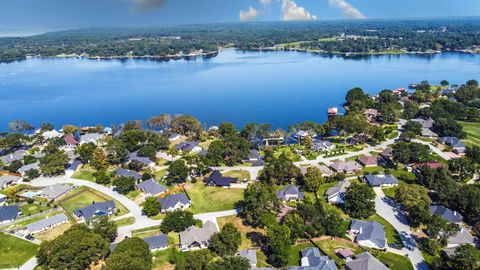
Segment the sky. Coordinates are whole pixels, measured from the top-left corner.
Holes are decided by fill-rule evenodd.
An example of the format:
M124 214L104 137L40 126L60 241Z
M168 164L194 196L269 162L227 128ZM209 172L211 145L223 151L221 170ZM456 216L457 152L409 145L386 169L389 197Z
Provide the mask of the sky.
M208 23L215 22L270 21L316 20L383 18L441 17L464 16L480 16L480 0L0 0L0 35L41 32L46 31L88 27L159 26L170 24Z

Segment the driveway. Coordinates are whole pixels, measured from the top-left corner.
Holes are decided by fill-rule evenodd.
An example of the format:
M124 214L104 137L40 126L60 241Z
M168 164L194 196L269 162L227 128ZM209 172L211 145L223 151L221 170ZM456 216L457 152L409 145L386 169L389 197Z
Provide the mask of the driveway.
M395 205L392 200L386 197L381 188L373 188L376 194L375 203L375 207L377 214L384 218L386 220L399 232L404 231L411 235L411 229L408 223L407 219L401 212L396 210ZM415 269L428 270L428 267L424 260L423 256L417 246L412 250L403 249L407 254L407 255Z
M438 155L442 158L446 160L450 160L452 158L451 153L447 152L444 152L439 149L431 144L431 143L416 139L415 139L411 141L426 145L428 145L432 152L436 153Z

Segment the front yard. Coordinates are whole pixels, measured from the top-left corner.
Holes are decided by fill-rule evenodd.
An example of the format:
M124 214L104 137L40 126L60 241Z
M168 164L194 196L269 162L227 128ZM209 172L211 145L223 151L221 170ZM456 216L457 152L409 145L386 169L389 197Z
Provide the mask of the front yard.
M36 254L38 247L37 245L22 239L2 233L0 233L0 269L16 268L22 265Z
M231 215L233 216L229 216L218 218L217 219L218 224L221 229L226 223L233 223L238 230L240 231L242 240L239 249L240 250L246 249L254 247L253 243L252 242L247 236L248 233L258 233L265 234L265 231L262 229L256 229L243 224L242 219L235 215Z
M212 187L205 186L205 185L202 181L198 181L197 183L186 185L185 189L188 195L192 202L192 205L191 209L193 213L203 213L221 211L230 210L235 209L235 204L239 201L243 199L243 189L230 188Z
M242 181L246 178L248 182L251 178L250 174L248 171L244 170L230 170L232 171L228 171L221 174L226 177L230 177L239 179L239 181Z

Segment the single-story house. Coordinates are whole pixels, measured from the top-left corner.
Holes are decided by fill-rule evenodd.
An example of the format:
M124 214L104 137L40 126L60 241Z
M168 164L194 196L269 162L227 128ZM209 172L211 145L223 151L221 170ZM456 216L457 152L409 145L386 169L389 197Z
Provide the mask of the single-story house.
M139 189L148 196L157 196L168 191L168 189L164 186L158 183L152 179L150 179L137 184L137 188Z
M423 137L432 138L437 138L438 136L439 135L431 130L432 129L426 128L422 128L421 132L421 136Z
M213 222L209 220L203 224L202 229L195 226L190 226L187 230L180 232L180 247L182 251L187 251L191 250L207 248L209 246L209 242L214 233L218 232L217 226Z
M125 177L131 177L135 178L135 180L139 181L142 177L142 175L140 173L126 169L122 168L118 168L113 172L116 176Z
M209 176L204 178L204 181L207 186L227 187L229 187L233 183L238 182L237 178L228 177L224 177L218 170L214 170Z
M380 115L380 114L377 109L376 109L368 108L370 109L365 109L363 113L366 117L368 122L371 123L377 123L377 120Z
M351 160L352 161L347 161L345 162L341 161L337 161L329 166L332 170L336 172L353 173L357 173L361 171L362 170L362 166L355 161Z
M191 202L186 195L187 194L180 193L178 194L174 194L167 196L163 198L158 198L159 203L160 202L161 206L161 210L163 213L173 211L177 209L185 209L190 207L191 203Z
M379 154L380 156L381 157L386 160L390 160L393 156L393 150L391 148L387 148L385 149Z
M65 137L64 135L64 140L66 144L66 145L70 146L74 146L80 143L79 142L73 135L66 135Z
M254 249L245 249L247 250L243 250L239 251L238 256L240 256L246 258L249 262L251 268L254 269L256 268L257 262L256 250Z
M430 209L432 215L440 216L449 222L458 224L463 222L463 218L461 214L457 212L445 207L442 205L432 205L431 204Z
M203 148L197 145L199 144L195 141L191 141L187 142L181 142L175 145L176 148L184 153L196 153L201 151L202 149Z
M357 160L362 166L367 167L371 167L378 166L378 158L374 156L362 156L358 158L357 159Z
M345 269L348 270L391 270L381 262L367 251L357 255L356 255L354 259L345 263Z
M89 133L87 134L81 135L79 144L92 143L96 144L105 137L103 136L105 135L98 133Z
M138 156L138 152L136 151L131 153L130 152L128 159L129 162L136 161L141 163L146 166L156 165L154 164L156 163L149 158L147 157L142 157Z
M427 129L431 129L433 126L435 122L432 118L425 119L423 118L414 118L416 119L411 119L411 121L416 122L422 125L422 128Z
M336 185L327 189L325 193L327 200L330 204L344 204L345 193L347 189L350 185L351 184L348 180L344 180L342 181L341 181Z
M322 256L318 248L312 248L306 248L301 251L301 266L291 266L287 267L287 270L336 270L337 268L335 262L327 256Z
M180 134L176 133L172 133L169 137L169 140L172 142L177 140L180 139Z
M319 151L332 150L336 148L336 145L330 142L331 141L319 140L314 140L312 143L312 147L314 151Z
M388 174L384 175L379 175L368 174L364 175L364 181L367 182L370 186L375 187L391 187L395 186L399 184L398 180L392 175Z
M0 190L5 188L9 186L9 185L13 185L18 183L21 180L19 176L7 175L3 175L1 176L0 177Z
M5 155L0 157L0 160L5 164L9 164L15 161L19 161L23 160L24 156L26 155L26 151L22 149L16 151Z
M455 153L460 154L465 153L466 151L466 145L457 138L455 137L440 137L438 140L440 143L445 144L451 147Z
M261 157L259 151L255 149L251 149L249 153L248 158L247 160L250 161L260 161L261 159Z
M167 235L163 234L159 235L153 236L152 237L148 237L143 239L148 245L151 252L152 252L165 249L168 248L168 239Z
M63 136L63 134L54 129L50 131L46 131L41 134L41 136L44 138L42 139L48 140L56 138L59 138Z
M468 230L468 229L461 227L457 233L449 238L448 237L446 248L453 248L457 247L461 245L467 244L475 246L477 242L477 240Z
M0 224L13 221L16 219L20 212L19 207L18 205L12 205L8 206L0 206Z
M304 196L304 193L299 191L298 187L291 184L281 190L277 191L276 190L277 198L284 202L291 201L298 201L303 200Z
M28 231L32 234L40 232L46 231L60 225L67 223L69 220L65 214L64 213L60 213L60 214L41 220L38 221L27 225L27 227Z
M25 176L25 173L30 170L39 170L40 166L40 162L38 161L35 162L30 164L28 164L23 166L18 169L17 172L21 174L23 176Z
M333 175L334 173L335 172L328 167L324 165L313 165L315 166L320 170L323 176L329 177Z
M429 161L425 163L421 163L415 164L412 166L413 170L414 173L418 173L421 168L427 167L434 170L443 168L444 166L441 162L435 161Z
M71 191L73 188L73 186L66 184L54 184L56 185L52 185L44 187L41 191L40 196L41 196L49 200L55 200Z
M355 235L355 241L360 245L372 248L381 249L385 248L387 243L385 235L384 226L374 221L370 221L352 220L350 227L350 232Z
M96 216L110 216L114 214L116 210L116 206L114 201L107 201L103 202L94 202L90 205L87 206L80 209L74 210L73 213L77 218L82 218L86 221L88 221L92 218Z

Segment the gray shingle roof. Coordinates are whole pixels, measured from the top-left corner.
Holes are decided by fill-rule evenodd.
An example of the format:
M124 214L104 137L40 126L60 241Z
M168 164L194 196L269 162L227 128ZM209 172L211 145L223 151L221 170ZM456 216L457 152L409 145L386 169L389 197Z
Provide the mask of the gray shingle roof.
M39 161L37 161L34 163L28 164L21 167L17 170L17 172L23 174L27 171L34 169L38 170L39 169L39 165L40 165Z
M0 176L0 190L4 185L7 186L13 183L18 181L19 179L19 177L17 176L7 175L4 175Z
M52 200L54 200L70 191L72 188L73 187L67 184L56 184L54 185L48 186L44 188L41 190L41 194L42 196Z
M296 196L300 199L303 199L304 195L304 193L299 191L298 187L291 184L281 190L277 191L277 197L281 200L286 200L287 198L287 196Z
M466 147L464 143L459 140L458 138L454 137L441 137L440 139L439 137L439 142L446 144L452 147L453 148L464 148Z
M20 210L18 205L13 205L9 206L0 206L0 222L11 220L13 220L17 217Z
M368 174L364 176L364 177L370 186L392 185L398 184L398 180L392 175L378 175Z
M220 186L230 186L231 183L236 182L239 180L236 178L228 177L224 177L218 170L214 170L209 176L204 179L204 181L207 185Z
M432 215L440 216L446 220L453 223L458 223L463 222L463 217L457 212L445 207L441 205L431 205L430 208Z
M167 196L164 198L159 198L158 201L160 202L162 209L162 210L166 210L170 208L174 208L177 204L178 203L180 203L184 205L187 205L191 203L187 196L185 194L181 193L177 194L175 194Z
M257 260L256 251L255 249L246 249L248 250L243 250L239 251L239 256L246 258L249 261L250 265L255 265L257 264Z
M148 165L154 162L149 158L147 157L142 157L138 156L138 152L133 152L129 154L129 159L127 159L131 162L132 161L136 161L141 163L145 165Z
M53 225L67 222L68 220L67 216L63 213L56 215L27 225L27 228L30 233L35 232L46 229Z
M151 236L153 237L148 237L143 239L148 245L150 250L152 250L164 248L168 246L168 239L167 235L161 234L162 235Z
M327 190L325 193L326 196L329 197L340 193L344 193L349 186L350 186L350 182L346 180L342 181L341 181L336 185L327 189Z
M118 176L131 177L136 178L134 179L138 180L142 178L142 175L140 173L133 171L122 168L117 168L114 172L114 174Z
M327 256L321 256L320 251L316 248L306 248L301 251L302 254L301 263L302 266L292 266L287 268L287 270L336 270L337 268L334 261Z
M156 182L152 179L148 179L150 180L147 180L138 184L137 187L145 193L155 196L155 195L160 194L167 191L168 189L164 186Z
M476 239L475 238L467 229L462 227L456 234L450 237L447 241L447 246L455 246L465 244L472 244L472 245L476 243Z
M348 270L389 270L389 268L387 267L376 258L368 252L365 252L358 255L356 255L354 260L347 262L346 261L345 268Z
M79 209L73 211L76 216L78 217L82 217L86 220L90 220L93 216L97 216L113 214L114 211L116 206L114 201L106 201L104 202L95 202L92 204L83 208Z
M218 230L215 224L211 221L207 221L203 226L204 227L200 228L193 226L189 227L187 230L180 232L180 244L189 246L195 243L203 243L208 242L214 233L218 231Z
M14 161L23 160L24 156L26 155L26 151L22 149L21 149L11 153L0 157L1 161L6 164L10 163Z
M385 235L384 226L374 221L370 221L352 220L350 227L351 230L359 231L356 237L356 241L368 240L375 244L379 247L382 248L386 246L386 242Z

